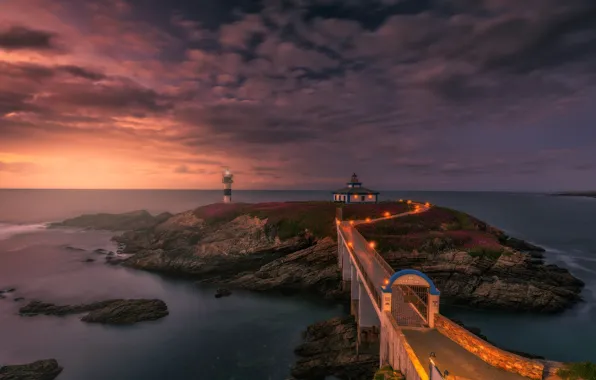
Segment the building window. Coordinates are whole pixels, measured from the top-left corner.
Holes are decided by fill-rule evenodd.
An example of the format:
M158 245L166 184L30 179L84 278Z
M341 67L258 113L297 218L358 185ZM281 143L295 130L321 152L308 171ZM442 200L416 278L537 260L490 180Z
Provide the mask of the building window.
M361 196L361 201L365 201L365 196Z

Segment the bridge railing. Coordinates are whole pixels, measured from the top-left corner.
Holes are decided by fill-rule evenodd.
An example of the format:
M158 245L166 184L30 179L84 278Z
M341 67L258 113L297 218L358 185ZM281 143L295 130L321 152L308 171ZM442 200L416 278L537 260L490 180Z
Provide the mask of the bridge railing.
M352 257L354 263L362 274L362 281L366 283L367 286L373 295L376 303L377 307L381 308L382 302L382 296L379 290L380 284L375 285L375 284L369 276L367 271L363 264L360 261L355 247L354 247L357 243L352 242L352 246L348 246L349 239L344 236L341 228L339 229L342 234L344 244L346 248L349 252ZM353 227L349 226L350 231L352 235L352 238L356 238L354 234L355 230Z

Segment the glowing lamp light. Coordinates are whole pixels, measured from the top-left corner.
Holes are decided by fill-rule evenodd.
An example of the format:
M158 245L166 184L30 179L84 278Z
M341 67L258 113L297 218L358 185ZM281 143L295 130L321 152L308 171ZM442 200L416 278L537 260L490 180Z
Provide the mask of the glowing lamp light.
M370 241L369 246L374 249L376 245L376 243L375 242L371 242Z
M385 212L383 215L386 217L389 217L390 215L390 213L389 212Z
M337 218L336 220L336 224L339 225L340 223L340 222Z
M426 207L430 207L430 203L428 202L426 202L425 205Z
M385 278L387 279L384 279L383 283L384 285L388 285L389 283L389 279Z
M407 204L411 204L413 202L411 200L407 200Z
M354 221L352 220L351 219L349 223L351 224L349 225L354 225Z
M399 199L399 202L402 203L403 201L403 199Z
M371 218L366 218L365 221L367 222L371 222Z
M352 242L348 242L348 246L351 247L353 247L353 243Z
M358 195L356 194L354 194L353 198L356 199L358 198Z
M372 194L369 194L368 197L370 199L374 198L373 197Z

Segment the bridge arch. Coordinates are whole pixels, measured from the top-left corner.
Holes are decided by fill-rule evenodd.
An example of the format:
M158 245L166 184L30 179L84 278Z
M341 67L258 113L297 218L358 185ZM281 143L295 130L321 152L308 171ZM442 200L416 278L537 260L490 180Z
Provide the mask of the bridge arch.
M433 281L424 273L414 269L405 269L395 272L389 279L387 284L382 288L383 292L388 293L392 293L392 285L401 278L408 275L412 276L416 276L423 280L429 286L429 294L439 296L440 292L436 287Z

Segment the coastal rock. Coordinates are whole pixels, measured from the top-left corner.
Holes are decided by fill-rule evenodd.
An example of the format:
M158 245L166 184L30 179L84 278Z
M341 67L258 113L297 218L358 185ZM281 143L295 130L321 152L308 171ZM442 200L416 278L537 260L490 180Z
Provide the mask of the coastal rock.
M225 288L219 288L216 290L215 297L216 298L218 298L230 296L232 293L229 289Z
M126 266L176 275L200 277L201 279L215 281L232 278L243 272L254 272L266 264L289 253L297 251L313 244L313 240L303 234L282 241L268 230L265 221L247 215L243 215L221 225L212 226L197 222L193 227L187 227L190 217L178 218L184 224L177 224L171 221L166 222L167 226L159 225L151 234L146 231L136 232L129 232L115 238L116 242L126 244L126 253L136 253L131 257L122 263Z
M19 302L25 300L25 298L23 297L17 297L12 300L15 302Z
M154 216L144 210L120 214L110 214L106 213L94 214L87 214L74 218L68 219L58 223L49 224L49 228L71 227L92 229L99 230L122 231L137 229L144 229L151 228L164 221L170 218L173 214L165 213Z
M275 260L263 266L253 273L245 274L224 282L228 285L256 291L279 290L288 293L304 291L321 294L329 298L336 298L346 295L339 291L340 279L337 269L337 245L332 238L324 238L313 245Z
M335 318L310 325L303 335L304 342L295 349L295 353L299 358L291 371L291 375L296 379L321 380L328 376L334 376L340 379L359 380L371 380L378 367L379 355L365 353L357 354L356 344L357 336L357 329L355 320L351 317Z
M59 366L58 362L54 359L48 359L46 360L40 360L32 363L19 365L10 365L0 366L0 380L53 380L62 372L63 368Z
M33 301L18 310L22 316L51 315L62 316L72 314L89 313L81 318L82 321L92 323L115 324L130 324L142 321L156 320L164 317L169 314L167 306L163 301L156 299L114 299L87 304L75 305L67 305L61 306L50 303L46 303L38 301Z
M88 258L84 260L83 261L83 262L88 263L94 262L96 260L92 258Z
M347 294L339 290L340 281L337 265L337 252L333 224L335 206L331 205L331 216L326 202L289 202L285 203L211 205L178 214L152 227L126 232L112 238L128 256L115 258L110 263L177 276L189 277L201 282L259 291L280 291L286 294L310 291L332 298L344 298ZM378 242L379 251L394 269L411 268L420 270L430 276L441 291L444 300L477 307L523 311L554 312L562 310L580 301L583 282L572 276L566 269L543 264L541 248L508 236L501 231L464 213L438 207L423 213L362 226L370 229L370 239ZM380 249L397 237L401 239L392 249Z
M86 250L81 248L71 246L69 245L63 247L67 250L73 251L77 251L82 252Z
M489 257L474 257L463 251L449 251L437 253L413 252L395 252L382 255L393 268L411 268L419 270L428 275L441 291L442 298L457 303L482 308L517 311L558 312L580 301L583 282L573 276L564 268L536 263L529 254L518 252L503 254L496 259Z
M16 291L16 288L11 287L9 288L1 289L0 292L0 294L12 293Z

